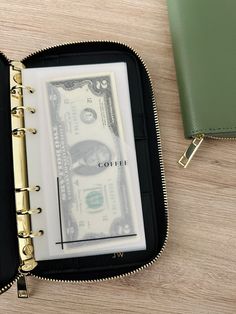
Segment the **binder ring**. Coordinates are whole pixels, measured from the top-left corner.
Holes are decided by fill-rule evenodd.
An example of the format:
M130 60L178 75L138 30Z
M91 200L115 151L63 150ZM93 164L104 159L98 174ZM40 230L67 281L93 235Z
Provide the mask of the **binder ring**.
M32 113L32 114L36 112L35 108L31 107L22 106L18 106L13 108L12 107L11 114L18 117L23 115L23 112L17 113L19 110L29 111L28 112Z
M18 237L23 239L28 238L33 238L42 236L44 232L42 231L44 230L40 230L36 232L32 232L28 233L24 231L22 231L18 233Z
M32 192L36 191L36 192L40 190L40 186L36 185L36 186L29 187L15 188L15 192L26 192L24 191Z
M17 215L27 215L27 214L31 215L35 214L39 214L43 211L42 210L41 208L35 208L27 210L23 209L19 210L16 211Z
M16 94L16 90L19 89L24 89L28 90L28 92L32 94L32 92L33 94L35 90L31 87L30 86L26 86L21 84L18 84L14 86L10 89L11 94Z
M34 128L17 128L12 130L12 135L17 137L21 137L25 135L26 132L33 133L31 134L36 134L37 132L38 131Z

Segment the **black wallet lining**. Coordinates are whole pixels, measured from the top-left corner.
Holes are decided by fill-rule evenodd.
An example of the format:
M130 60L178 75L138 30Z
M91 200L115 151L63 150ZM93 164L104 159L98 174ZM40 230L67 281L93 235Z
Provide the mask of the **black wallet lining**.
M11 133L10 95L9 94L9 65L7 60L2 56L0 56L0 73L1 77L0 92L0 126L1 142L0 165L0 198L1 202L0 215L0 246L1 250L0 257L0 289L4 287L15 278L18 270L19 260L16 226L15 203L13 175L12 150Z
M40 261L37 267L31 272L35 275L52 279L73 280L86 280L97 279L120 275L124 273L130 272L152 261L160 251L166 238L167 224L167 219L165 209L162 182L154 117L151 86L146 72L141 62L131 50L125 46L119 44L109 43L95 43L97 42L62 46L43 51L27 58L22 62L28 67L38 67L72 65L114 62L127 62L133 122L139 175L140 179L141 192L147 248L145 251L141 251L124 253L123 258L116 258L111 254L96 256L54 260ZM9 222L11 221L9 236L11 239L12 255L10 259L9 252L5 260L14 260L12 269L16 270L19 263L17 247L14 209L14 193L13 192L7 201L12 206L11 210L12 214L9 218ZM10 151L11 136L7 137L6 144ZM9 185L14 192L12 177L12 168ZM7 83L4 90L9 93L9 88ZM10 129L8 124L8 127L3 126L9 133ZM5 68L4 77L8 76ZM3 89L1 95L5 95ZM11 169L10 163L8 158L8 163ZM0 268L2 263L0 257ZM8 109L11 106L6 104Z
M156 220L157 220L153 196L155 194L153 188L149 157L150 155L149 136L145 121L149 122L149 130L153 115L152 102L150 92L150 86L146 87L148 91L146 99L143 89L143 85L140 75L140 68L136 57L130 52L114 49L110 50L97 51L63 52L60 55L56 50L54 56L52 51L48 51L48 55L44 53L43 57L32 56L32 62L27 61L27 67L56 66L97 63L118 62L126 62L128 70L129 82L136 148L138 163L140 182L144 215L144 221L147 246L146 251L124 253L123 259L113 259L112 254L90 257L85 257L39 262L39 266L33 271L34 274L51 278L64 279L72 278L75 279L88 279L101 278L115 275L135 269L137 267L149 262L156 255L158 250L159 234ZM151 107L151 120L148 121L145 112L145 107ZM156 133L152 134L152 138L155 138L154 146L157 146L156 139ZM155 158L158 159L158 153Z

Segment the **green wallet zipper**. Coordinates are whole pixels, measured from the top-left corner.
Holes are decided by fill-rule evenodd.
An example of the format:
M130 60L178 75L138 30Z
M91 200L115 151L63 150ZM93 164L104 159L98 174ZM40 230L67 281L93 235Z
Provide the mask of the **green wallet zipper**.
M198 136L194 137L191 143L179 160L178 162L183 168L187 168L187 167L195 154L199 148L202 143L204 139L204 134L199 134Z
M204 139L209 138L207 139L218 140L232 140L230 141L236 140L236 137L221 137L208 135L202 134L197 134L193 139L191 143L179 160L178 162L183 168L187 168L192 159L201 145Z

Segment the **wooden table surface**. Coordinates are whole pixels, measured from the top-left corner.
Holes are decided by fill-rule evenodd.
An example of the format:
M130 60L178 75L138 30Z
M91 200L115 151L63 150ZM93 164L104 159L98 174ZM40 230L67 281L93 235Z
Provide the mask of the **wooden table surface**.
M149 68L155 88L160 124L169 200L170 232L168 244L165 251L157 263L143 271L123 279L91 284L72 284L54 283L28 278L31 297L25 300L17 300L15 285L0 297L0 313L110 313L236 313L236 191L236 142L205 141L189 168L183 171L176 162L180 155L185 149L189 142L184 139L169 30L166 5L165 0L96 0L76 1L42 0L26 1L0 0L0 48L10 59L19 59L36 50L64 42L97 39L107 39L125 42L135 48L143 57Z

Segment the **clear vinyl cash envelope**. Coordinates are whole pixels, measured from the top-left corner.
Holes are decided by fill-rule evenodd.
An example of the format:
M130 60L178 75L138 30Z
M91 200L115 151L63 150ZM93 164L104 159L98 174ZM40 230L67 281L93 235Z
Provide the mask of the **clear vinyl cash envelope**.
M142 250L146 249L141 200L134 139L127 71L126 63L122 62L112 63L87 65L26 69L22 70L22 81L25 86L30 86L36 92L32 93L24 92L24 101L35 108L36 113L25 117L26 126L34 125L37 130L37 134L26 138L27 154L32 157L28 160L29 185L40 184L40 192L30 194L31 208L43 207L40 215L32 216L32 229L45 231L43 237L34 239L35 259L40 260L121 252Z

